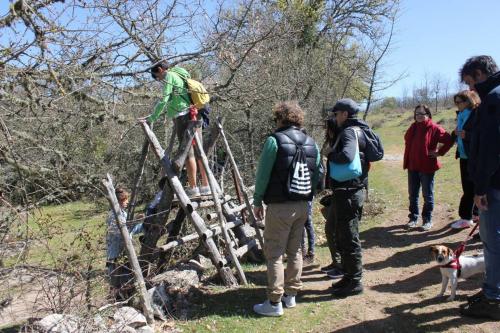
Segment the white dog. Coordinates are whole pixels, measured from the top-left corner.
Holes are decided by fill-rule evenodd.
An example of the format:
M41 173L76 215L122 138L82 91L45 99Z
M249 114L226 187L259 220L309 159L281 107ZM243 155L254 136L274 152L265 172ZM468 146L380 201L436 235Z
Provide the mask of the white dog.
M447 287L448 281L450 281L451 287L451 295L446 299L450 301L454 300L456 293L458 278L463 278L465 279L471 276L485 271L484 257L483 255L469 256L459 256L459 260L457 261L453 250L442 245L431 246L430 250L437 264L439 265L442 277L442 287L438 296L440 297L444 295Z

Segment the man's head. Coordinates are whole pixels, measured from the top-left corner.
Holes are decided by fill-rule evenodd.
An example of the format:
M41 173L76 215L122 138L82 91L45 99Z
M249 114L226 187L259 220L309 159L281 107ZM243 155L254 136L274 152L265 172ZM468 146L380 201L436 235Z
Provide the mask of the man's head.
M333 113L338 126L342 126L345 121L349 118L356 118L358 113L360 109L359 105L351 99L347 98L338 100L330 112Z
M167 63L162 61L152 66L150 71L153 78L153 79L161 81L164 80L166 73L168 69L168 65Z
M484 55L469 58L462 67L459 73L460 75L461 81L468 85L470 90L475 90L475 85L479 83L483 82L490 76L498 71L498 67L492 57Z
M302 127L304 122L304 113L300 106L298 105L297 101L284 101L286 102L281 102L275 105L273 111L273 120L277 123L278 127L289 126L293 125L298 127Z

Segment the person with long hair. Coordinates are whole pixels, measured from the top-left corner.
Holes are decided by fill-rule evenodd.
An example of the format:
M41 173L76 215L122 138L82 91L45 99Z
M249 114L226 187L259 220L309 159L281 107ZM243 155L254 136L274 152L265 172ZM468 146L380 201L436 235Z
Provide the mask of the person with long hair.
M468 168L468 162L470 154L469 144L474 124L475 111L481 103L480 99L476 92L466 90L458 93L454 96L454 102L458 109L457 114L457 128L452 132L452 137L457 144L457 148L455 157L459 160L461 181L463 193L460 200L459 209L459 219L452 223L451 227L455 229L470 228L473 224L473 216L478 217L478 211L474 204L474 185L469 175Z
M422 228L426 231L432 229L432 213L434 206L434 177L435 173L441 166L437 158L446 154L453 144L452 136L445 131L442 127L432 121L432 115L430 109L427 105L420 104L415 107L414 112L414 121L407 130L404 137L405 142L404 161L403 168L408 170L409 213L409 221L406 226L409 230L416 227L419 214L418 202L420 189L421 186L424 202L422 213L423 224ZM439 147L438 148L438 144L443 144Z

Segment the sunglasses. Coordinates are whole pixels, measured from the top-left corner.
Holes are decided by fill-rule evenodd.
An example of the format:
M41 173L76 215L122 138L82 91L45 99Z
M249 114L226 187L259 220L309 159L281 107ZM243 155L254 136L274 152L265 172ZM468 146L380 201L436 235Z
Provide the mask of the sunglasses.
M428 114L426 113L421 112L417 112L416 111L415 116L425 116Z
M457 105L463 103L465 103L465 101L461 100L456 100L455 103Z

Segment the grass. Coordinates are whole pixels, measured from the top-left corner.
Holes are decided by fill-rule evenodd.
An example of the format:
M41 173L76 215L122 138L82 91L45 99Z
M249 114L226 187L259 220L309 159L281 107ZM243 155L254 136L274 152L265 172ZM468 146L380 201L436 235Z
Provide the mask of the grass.
M205 288L196 296L192 306L189 320L181 320L176 323L186 332L308 332L327 331L333 321L343 319L350 311L349 304L341 308L334 305L333 301L301 303L299 307L287 311L288 315L280 318L262 318L253 314L252 305L265 299L265 265L256 266L245 264L244 267L250 284L236 289L228 289L217 286ZM79 202L59 206L43 208L34 220L28 222L32 233L48 234L46 230L58 230L57 234L47 242L61 250L77 238L78 233L87 233L97 244L92 245L94 249L99 249L104 257L103 241L105 229L103 227L107 206L97 207L92 203ZM383 208L383 213L375 216L365 216L360 231L370 230L380 225L396 211L407 209L407 184L406 173L402 168L402 160L397 160L374 163L370 172L370 194L371 201L368 205L376 205ZM412 121L412 113L388 113L370 114L368 122L376 122L379 127L376 131L381 137L387 154L399 156L403 155L403 135ZM452 210L458 207L458 195L461 191L458 162L454 158L454 147L447 156L439 158L443 166L436 174L435 183L435 202L447 204ZM328 253L323 232L324 221L319 212L319 203L314 207L314 221L318 243L316 252L319 263L323 265L328 263ZM443 110L436 114L434 120L450 125L455 117L453 110ZM29 261L51 265L55 262L35 250L30 252ZM67 256L72 253L64 251L58 255Z

